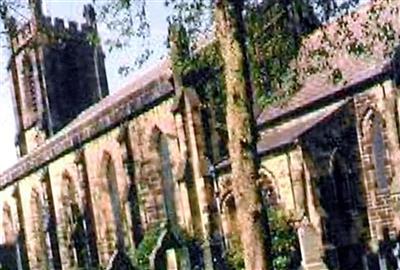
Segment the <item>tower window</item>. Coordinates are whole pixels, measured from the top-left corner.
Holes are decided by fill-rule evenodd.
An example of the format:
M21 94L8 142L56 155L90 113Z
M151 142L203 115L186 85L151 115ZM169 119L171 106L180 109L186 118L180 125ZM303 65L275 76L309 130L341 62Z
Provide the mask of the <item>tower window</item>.
M28 55L25 55L23 61L23 69L25 88L26 103L27 107L32 109L33 112L37 112L38 110L36 92L35 81L33 67L31 60Z

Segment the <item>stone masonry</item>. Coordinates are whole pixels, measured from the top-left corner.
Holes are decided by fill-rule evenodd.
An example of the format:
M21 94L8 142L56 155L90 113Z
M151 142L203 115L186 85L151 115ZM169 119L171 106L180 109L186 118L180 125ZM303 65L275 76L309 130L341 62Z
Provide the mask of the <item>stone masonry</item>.
M234 244L241 218L237 216L229 158L220 154L222 140L216 129L216 108L207 111L195 89L183 88L174 81L169 60L163 60L134 78L128 85L111 95L108 91L101 48L81 41L87 34L96 30L94 11L90 6L85 6L86 23L80 27L71 22L67 28L59 18L53 22L41 14L40 1L32 1L33 21L18 30L18 37L11 40L14 51L35 39L43 41L43 46L33 49L28 46L11 59L11 68L20 158L16 164L0 174L0 264L8 269L89 269L114 266L139 246L147 232L158 226L164 228L150 257L152 268L183 269L197 266L203 269L219 269L219 261ZM397 60L380 57L366 60L347 54L339 48L330 61L342 70L344 81L334 84L326 71L302 76L302 86L284 105L268 107L257 118L259 133L258 150L261 160L259 185L265 201L269 206L283 209L297 231L303 269L381 269L392 262L387 256L387 244L398 236L400 228L400 133ZM318 30L305 39L298 63L309 64L310 50L320 47L321 30ZM358 18L350 25L357 26L365 17L365 10L376 6L399 11L399 4L394 1L377 1L360 9ZM196 250L183 245L181 232L201 240ZM50 36L38 34L38 27L50 28ZM334 21L327 29L338 27ZM394 29L400 34L398 21Z

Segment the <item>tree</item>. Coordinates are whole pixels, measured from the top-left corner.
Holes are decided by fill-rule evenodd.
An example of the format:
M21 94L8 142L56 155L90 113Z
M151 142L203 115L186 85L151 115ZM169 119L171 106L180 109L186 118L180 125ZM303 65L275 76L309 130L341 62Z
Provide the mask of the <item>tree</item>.
M244 5L244 1L218 0L215 7L215 17L217 28L217 36L223 59L227 101L226 116L229 138L228 146L231 163L233 181L232 186L237 206L238 214L241 218L240 227L240 238L243 245L244 260L246 269L269 269L267 262L267 227L263 223L263 207L257 185L258 173L256 141L256 129L252 105L253 95L251 89L251 84L248 63L245 46L245 28L242 14Z
M202 0L185 1L181 0L167 0L166 4L173 6L173 14L170 18L180 20L186 24L191 24L189 32L199 26L197 19L208 12L214 11L213 18L217 26L217 38L221 53L226 90L226 125L229 136L229 154L232 164L232 173L234 181L234 193L238 206L238 213L241 217L241 241L243 245L246 269L267 269L268 240L264 237L268 227L263 222L263 211L256 182L258 175L258 160L256 150L256 130L253 112L253 102L252 83L250 77L251 72L248 59L251 52L246 47L247 38L246 33L246 27L243 16L244 10L248 11L255 1L217 0L215 5L207 4L208 1ZM117 1L110 1L100 5L100 13L105 18L112 17L107 26L121 34L114 42L109 44L113 47L124 47L126 41L135 36L145 38L150 26L146 20L146 0L121 0ZM348 12L353 7L358 4L359 0L338 1L334 0L295 0L291 1L287 0L280 6L284 8L288 3L296 2L296 9L315 7L315 13L319 22L327 22L338 15ZM0 13L5 14L12 1L6 0L0 0ZM267 80L274 81L281 72L271 72ZM139 18L139 27L134 27L134 17ZM278 35L275 31L266 38L271 39ZM285 51L281 50L275 57L280 59ZM151 52L145 50L143 60ZM295 32L302 36L303 31ZM377 22L380 17L374 17ZM253 35L250 40L256 40ZM269 41L261 39L262 43ZM258 65L253 61L253 67ZM284 42L278 46L285 46ZM265 0L264 3L273 2ZM289 89L293 91L294 85Z

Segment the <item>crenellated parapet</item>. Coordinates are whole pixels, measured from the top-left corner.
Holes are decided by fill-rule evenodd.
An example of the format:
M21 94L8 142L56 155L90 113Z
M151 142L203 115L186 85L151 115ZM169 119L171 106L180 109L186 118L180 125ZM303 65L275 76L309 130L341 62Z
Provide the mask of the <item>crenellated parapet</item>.
M41 9L41 1L30 1L32 17L28 22L20 26L12 18L6 26L10 31L10 39L12 54L10 61L10 69L13 81L13 94L16 120L17 124L17 144L19 156L24 156L43 143L47 139L57 133L83 111L108 95L108 84L105 69L105 56L100 44L93 44L90 37L97 35L96 17L93 6L85 5L83 15L86 21L82 23L44 16Z
M54 18L47 16L42 18L41 26L45 35L46 34L55 35L55 37L64 37L75 40L86 39L88 35L97 31L95 25L86 22L80 23L73 21L65 21L64 19L57 17Z
M88 42L87 38L89 34L97 33L97 28L95 18L93 18L84 14L85 17L88 17L84 23L79 23L75 21L65 21L63 18L47 16L42 16L36 20L32 20L27 22L21 26L16 26L15 19L11 19L10 26L14 28L11 37L12 44L14 51L18 51L27 46L34 45L31 41L38 41L39 38L42 43L47 39L55 38L56 40L60 38L85 41ZM93 9L92 7L88 8L84 9Z

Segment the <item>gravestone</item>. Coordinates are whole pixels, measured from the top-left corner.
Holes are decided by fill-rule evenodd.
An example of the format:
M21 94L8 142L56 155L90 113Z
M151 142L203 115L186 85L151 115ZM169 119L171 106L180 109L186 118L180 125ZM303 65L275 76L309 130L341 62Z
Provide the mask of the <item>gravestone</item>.
M175 249L171 248L173 249L170 249L166 250L166 256L167 266L167 270L178 270L178 264Z
M327 268L322 259L323 255L323 248L321 238L319 234L311 224L307 221L303 221L298 231L300 246L302 257L302 266L304 270L323 270Z

